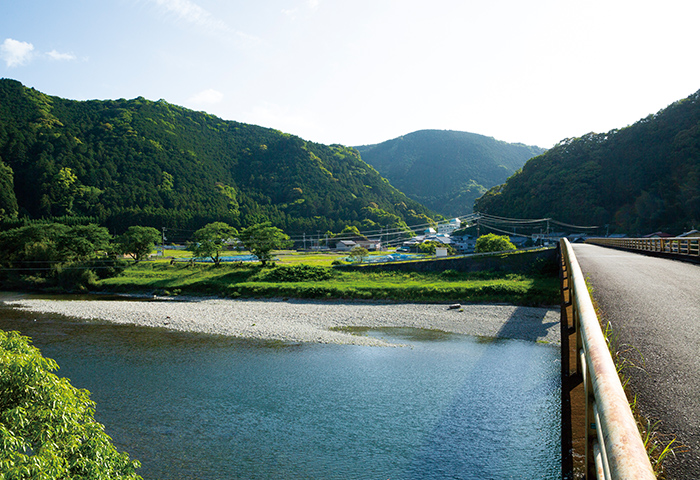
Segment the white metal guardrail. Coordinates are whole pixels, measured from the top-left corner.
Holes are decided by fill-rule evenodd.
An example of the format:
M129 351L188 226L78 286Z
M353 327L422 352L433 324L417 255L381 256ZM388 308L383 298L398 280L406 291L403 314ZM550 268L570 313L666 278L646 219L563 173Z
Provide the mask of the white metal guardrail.
M696 257L700 257L700 238L696 237L674 237L670 238L588 238L585 243L590 243L605 246L642 251Z
M566 292L564 296L566 300L561 312L567 311L573 318L569 319L562 315L562 322L566 321L567 341L562 340L562 348L576 348L576 373L567 372L567 378L579 374L584 384L586 412L585 432L586 479L651 480L656 478L650 463L628 402L604 337L581 270L570 243L565 237L560 243L562 259L563 279L562 287ZM576 332L576 342L568 342L568 328L571 324ZM569 351L563 352L562 363L569 370L568 361L564 362L564 356L569 357ZM563 388L570 387L563 384Z

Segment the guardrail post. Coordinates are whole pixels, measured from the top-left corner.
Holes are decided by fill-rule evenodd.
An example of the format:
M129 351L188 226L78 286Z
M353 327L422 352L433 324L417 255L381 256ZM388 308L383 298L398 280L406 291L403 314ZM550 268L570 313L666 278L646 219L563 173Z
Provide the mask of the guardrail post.
M572 382L570 376L570 348L569 344L570 330L570 320L569 322L571 304L570 278L568 269L561 252L561 248L558 244L557 250L560 266L561 300L560 334L561 340L561 463L562 480L573 480L573 443L571 397Z

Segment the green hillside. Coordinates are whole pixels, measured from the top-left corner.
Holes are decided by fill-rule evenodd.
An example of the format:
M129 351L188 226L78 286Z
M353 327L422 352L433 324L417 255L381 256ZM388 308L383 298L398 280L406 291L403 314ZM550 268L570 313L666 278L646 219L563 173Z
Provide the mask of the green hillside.
M489 188L502 183L530 158L546 151L541 148L503 142L484 136L466 132L434 130L422 130L375 145L356 147L364 160L375 168L397 188L413 199L446 216L456 216L471 212L474 201Z
M91 216L117 233L134 224L195 230L207 222L222 221L241 227L267 220L290 233L310 231L340 231L347 223L366 229L372 227L423 224L432 213L391 186L351 148L317 144L271 129L229 121L160 101L154 102L140 97L132 100L74 101L46 95L12 80L1 79L0 87L0 218L46 218L64 216Z
M494 215L523 218L553 217L561 221L586 225L609 225L611 231L633 234L643 234L661 230L675 235L700 225L700 91L685 99L677 102L656 114L647 117L628 127L603 134L590 133L582 137L566 139L544 154L528 161L522 169L500 186L494 187L476 202L475 210Z

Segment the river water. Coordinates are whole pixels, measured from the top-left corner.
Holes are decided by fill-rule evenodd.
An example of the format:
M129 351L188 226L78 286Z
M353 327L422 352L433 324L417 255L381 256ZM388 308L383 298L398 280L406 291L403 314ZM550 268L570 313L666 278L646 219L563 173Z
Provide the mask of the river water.
M399 348L247 341L233 338L109 324L17 311L0 305L0 329L17 330L31 337L45 356L55 359L61 367L57 374L70 378L75 386L88 389L97 403L96 416L118 447L143 464L139 472L145 479L358 479L554 479L560 477L560 410L559 347L518 340L494 340L412 329L387 329L363 332L407 345Z

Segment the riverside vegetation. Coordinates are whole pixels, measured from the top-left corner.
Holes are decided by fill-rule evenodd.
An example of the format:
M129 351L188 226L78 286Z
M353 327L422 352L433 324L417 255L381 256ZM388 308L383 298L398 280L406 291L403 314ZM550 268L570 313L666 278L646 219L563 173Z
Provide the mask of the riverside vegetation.
M558 279L554 276L541 273L510 273L484 272L466 273L449 270L441 272L404 272L341 270L328 265L336 256L301 256L288 254L284 256L286 264L279 264L270 268L246 264L223 264L218 268L213 265L158 261L135 264L124 270L121 275L96 281L93 288L110 292L139 292L166 295L212 295L232 298L247 297L272 298L287 297L311 299L347 299L422 302L500 302L521 305L552 305L558 302Z
M166 251L167 258L145 262L147 253L153 251L159 233L151 227L132 227L114 240L105 228L94 225L71 226L55 223L35 224L0 232L0 278L5 288L54 292L87 291L211 295L233 298L242 297L293 297L297 298L387 300L421 302L502 302L524 305L557 304L558 286L556 276L543 265L535 264L527 271L503 273L484 271L467 273L450 270L439 272L396 272L338 269L333 266L345 263L346 256L334 254L316 255L280 254L279 249L288 244L288 236L268 223L256 224L242 230L239 235L242 246L262 260L261 265L241 262L223 263L219 260L225 252L223 239L236 234L236 230L221 222L215 222L197 231L190 251ZM501 245L492 234L478 239L480 249L491 244ZM213 259L213 264L195 263L195 259ZM175 261L175 256L190 257L189 261ZM274 260L273 251L277 252L278 266ZM133 262L127 262L123 256L130 256Z

